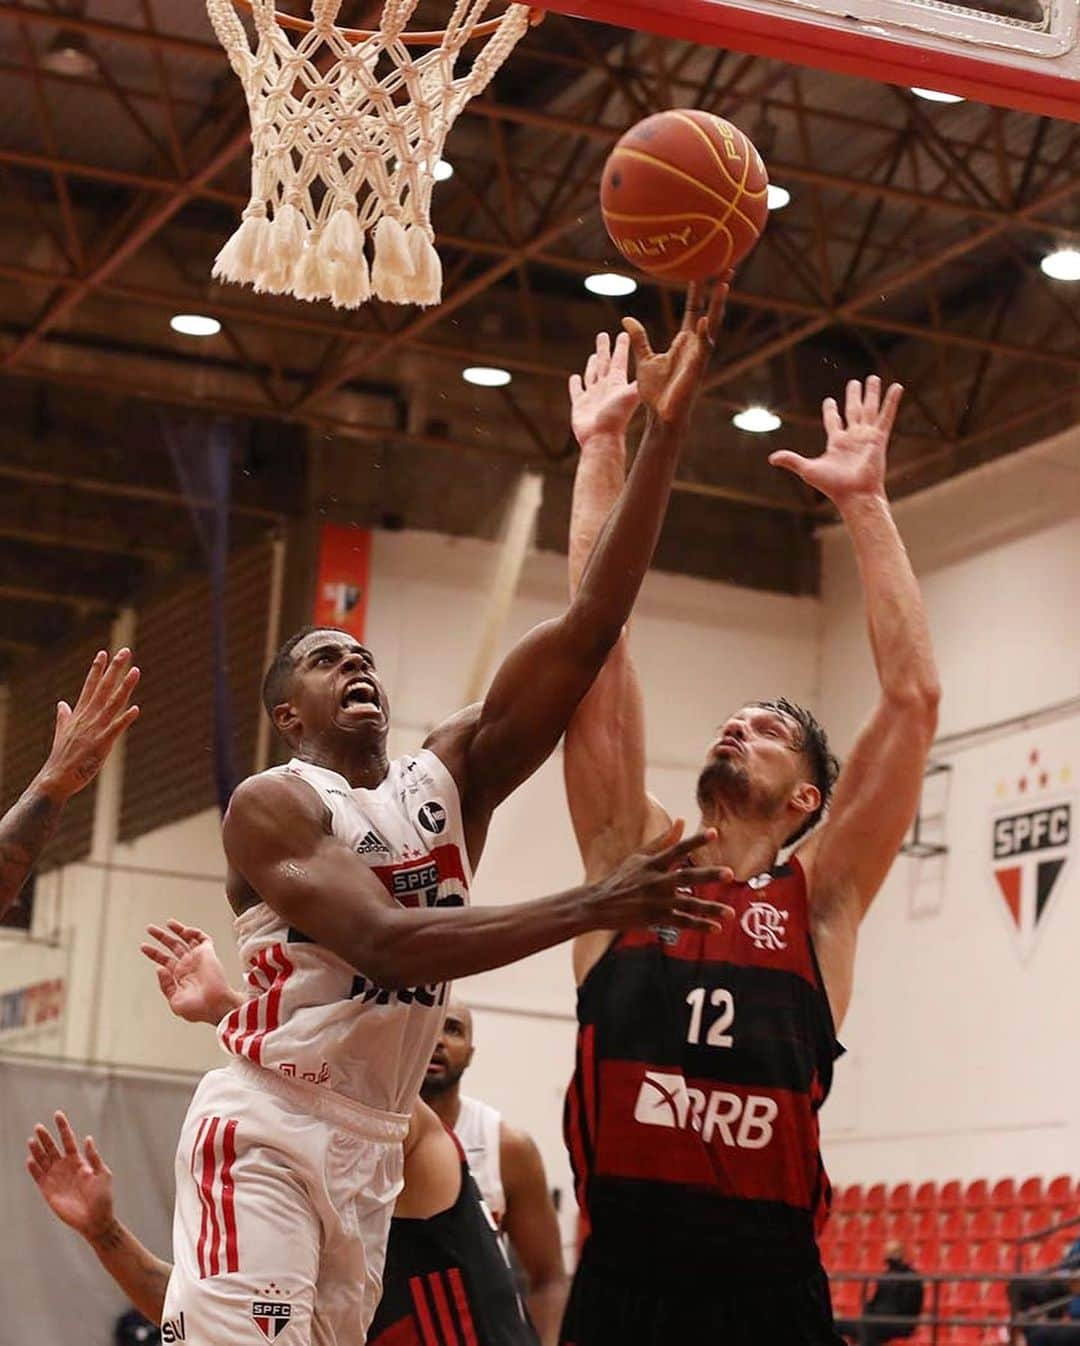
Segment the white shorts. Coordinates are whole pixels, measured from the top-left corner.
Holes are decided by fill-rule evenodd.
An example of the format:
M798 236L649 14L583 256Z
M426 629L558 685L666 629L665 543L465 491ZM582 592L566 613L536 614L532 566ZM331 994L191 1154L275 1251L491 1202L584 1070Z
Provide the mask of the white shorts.
M205 1076L195 1093L182 1129L176 1161L176 1198L173 1233L174 1265L165 1300L162 1341L190 1346L258 1346L287 1332L280 1346L362 1346L381 1295L385 1251L394 1204L403 1184L403 1145L409 1118L375 1111L329 1091L238 1060Z

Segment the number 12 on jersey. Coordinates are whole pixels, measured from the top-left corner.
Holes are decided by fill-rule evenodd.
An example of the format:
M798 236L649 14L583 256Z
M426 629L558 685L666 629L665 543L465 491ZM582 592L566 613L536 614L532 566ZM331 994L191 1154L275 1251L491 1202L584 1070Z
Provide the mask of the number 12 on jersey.
M700 986L690 991L686 998L691 1010L687 1039L690 1044L700 1045L706 999L712 1007L720 1012L707 1028L704 1045L714 1047L732 1047L734 1036L726 1031L733 1025L735 1014L735 1004L733 994L725 988L715 987L709 994L706 987Z

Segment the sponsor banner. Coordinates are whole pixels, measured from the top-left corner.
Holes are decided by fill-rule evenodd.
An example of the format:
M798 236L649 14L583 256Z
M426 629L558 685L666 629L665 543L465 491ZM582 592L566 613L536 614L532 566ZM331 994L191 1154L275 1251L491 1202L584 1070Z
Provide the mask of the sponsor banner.
M326 524L321 527L318 572L312 620L313 624L339 628L347 631L359 640L363 640L370 581L372 538L369 530L350 525Z
M0 992L0 1041L6 1041L14 1037L58 1027L62 1019L65 997L65 980L58 977L32 983L28 985Z

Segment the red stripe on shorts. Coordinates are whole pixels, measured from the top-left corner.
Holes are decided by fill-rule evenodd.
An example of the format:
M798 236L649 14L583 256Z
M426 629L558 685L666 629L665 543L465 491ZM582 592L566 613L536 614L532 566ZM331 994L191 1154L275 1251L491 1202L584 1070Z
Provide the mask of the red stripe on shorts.
M449 1282L455 1305L458 1311L459 1321L465 1341L465 1346L478 1346L473 1320L467 1294L459 1267L452 1267L447 1270L446 1274Z
M225 1235L226 1272L235 1272L239 1271L238 1254L238 1235L235 1212L232 1170L236 1155L235 1141L238 1122L233 1119L226 1122L224 1129L222 1147L223 1164L221 1178L221 1202Z
M210 1244L203 1263L204 1237L200 1238L199 1250L200 1266L202 1278L217 1274L219 1267L220 1230L214 1199L214 1188L216 1169L216 1135L221 1118L214 1117L210 1120L202 1147L203 1168L200 1185L208 1224L210 1236Z
M433 1321L427 1304L423 1286L423 1277L415 1276L410 1278L409 1284L417 1322L419 1326L424 1346L440 1346Z
M439 1319L445 1338L446 1346L460 1346L458 1335L455 1329L441 1273L436 1272L430 1274L428 1278Z
M196 1174L196 1164L199 1158L202 1141L208 1122L204 1117L199 1125L193 1145L189 1167L199 1200L201 1210L200 1233L197 1249L200 1277L204 1276L203 1251L207 1228L207 1214L206 1203L202 1192L200 1179Z

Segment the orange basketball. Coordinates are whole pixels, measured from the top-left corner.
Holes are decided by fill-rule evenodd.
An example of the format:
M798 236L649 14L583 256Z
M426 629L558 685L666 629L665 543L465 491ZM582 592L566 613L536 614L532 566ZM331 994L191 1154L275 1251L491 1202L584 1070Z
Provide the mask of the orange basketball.
M636 267L656 277L680 281L704 280L718 275L741 262L756 244L767 218L767 172L758 151L742 131L724 119L702 111L677 109L654 114L635 125L618 141L607 160L601 183L601 208L608 233L621 254Z

